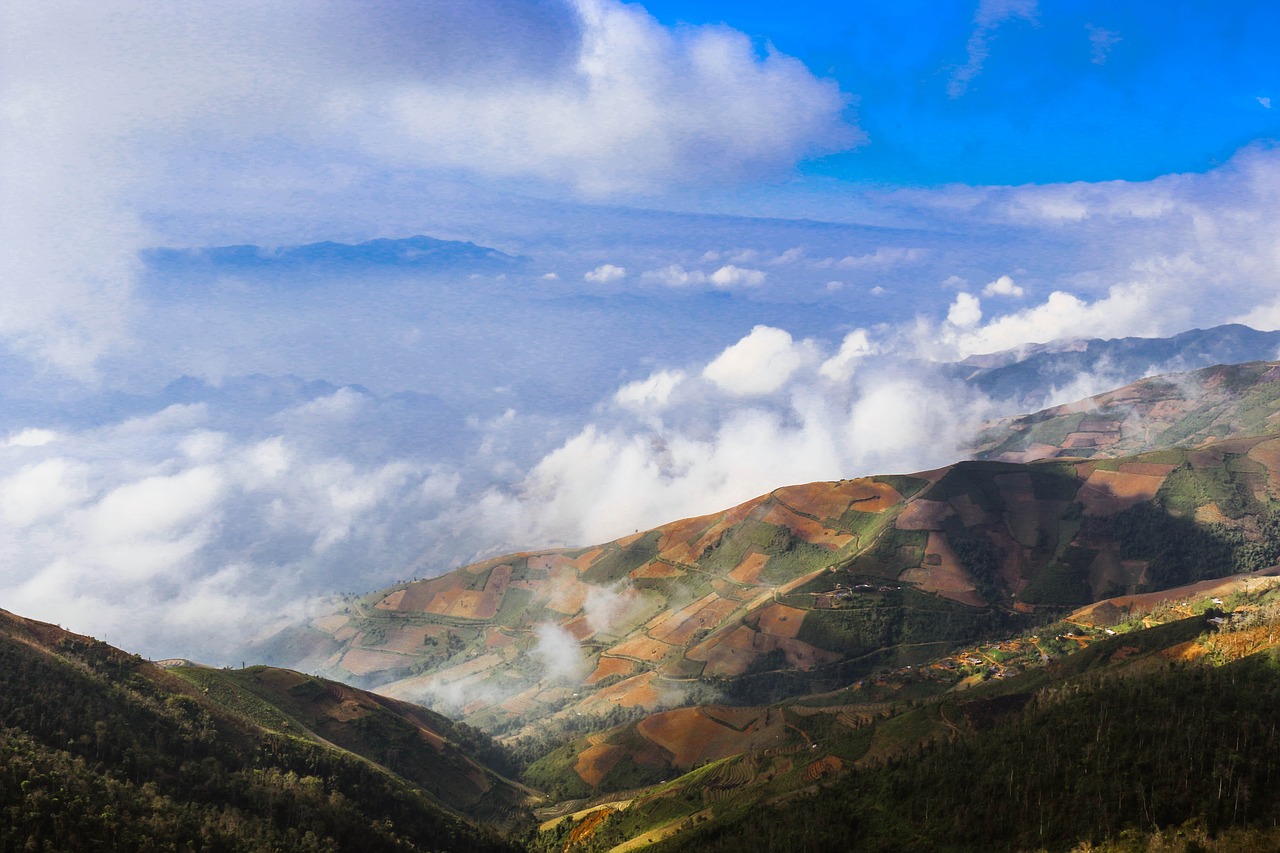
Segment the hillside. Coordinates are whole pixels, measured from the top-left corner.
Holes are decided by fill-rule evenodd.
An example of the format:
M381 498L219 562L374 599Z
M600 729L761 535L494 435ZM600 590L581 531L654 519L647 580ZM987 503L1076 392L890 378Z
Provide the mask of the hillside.
M992 424L974 445L975 458L1021 462L1058 457L1090 458L1122 456L1175 446L1189 447L1234 437L1274 433L1280 426L1280 362L1254 362L1242 364L1219 365L1190 372L1151 377L1094 397Z
M932 697L909 695L910 674L888 674L879 680L900 692L890 703L858 704L863 687L755 711L758 718L782 719L801 736L750 746L741 754L715 759L647 787L549 809L531 848L558 851L570 840L582 851L624 850L655 843L654 850L915 850L1275 849L1274 821L1280 814L1280 781L1270 771L1280 757L1273 712L1280 692L1280 581L1273 572L1243 580L1224 580L1205 596L1183 588L1150 609L1133 609L1106 628L1068 621L965 653L960 657L1001 656L1000 671L963 679ZM835 725L816 721L844 702ZM754 709L737 709L743 722Z
M1015 463L976 460L910 476L879 477L783 488L719 514L681 521L592 548L509 555L358 598L275 641L275 652L298 665L393 696L464 712L474 724L513 741L573 737L663 710L716 702L753 707L791 696L834 690L879 671L928 663L966 644L1019 631L1104 597L1145 592L1272 565L1280 554L1280 520L1271 508L1280 495L1280 438L1260 436L1189 449L1163 450L1131 457Z
M234 672L187 666L165 670L96 640L0 611L0 844L1 850L200 849L237 850L508 850L514 847L469 815L482 815L514 828L527 793L465 754L455 739L483 741L437 715L297 673L261 668Z

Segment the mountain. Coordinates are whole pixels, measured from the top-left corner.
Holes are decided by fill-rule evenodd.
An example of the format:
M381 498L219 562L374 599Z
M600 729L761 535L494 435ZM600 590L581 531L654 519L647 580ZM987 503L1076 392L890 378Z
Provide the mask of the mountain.
M1180 598L1102 628L1068 621L966 652L964 657L999 656L1004 661L960 682L957 688L931 697L905 696L887 705L860 705L856 690L766 711L803 735L706 764L652 786L547 812L531 850L560 850L570 838L582 852L637 847L660 851L789 850L1246 850L1277 849L1280 779L1272 771L1280 755L1273 708L1280 699L1280 581L1272 573L1217 599L1183 590ZM883 680L906 692L911 682L891 674ZM813 722L834 716L837 726Z
M354 244L329 241L273 248L250 245L241 245L199 248L154 248L143 253L143 259L151 270L167 274L175 274L206 271L235 272L297 270L322 270L326 275L358 268L439 271L498 271L522 267L528 260L469 242L445 240L420 235L398 239L383 238Z
M1165 338L1069 339L1040 344L1031 344L1002 352L973 356L946 368L945 373L976 387L994 398L1036 406L1053 390L1075 387L1082 376L1103 379L1113 386L1129 383L1150 375L1184 372L1214 365L1270 360L1280 357L1280 331L1259 331L1237 323L1203 330L1195 329Z
M1106 597L1141 593L1272 565L1280 556L1280 439L1273 433L1191 447L1174 447L1116 458L1058 459L1032 463L969 460L934 471L782 488L721 513L680 521L595 547L512 554L347 600L334 612L275 638L264 652L290 664L402 698L464 712L475 725L527 746L530 757L560 741L659 711L715 702L752 706L841 687L881 670L929 663L962 645L1013 632ZM1249 365L1204 373L1204 383L1233 388L1235 403L1280 399L1275 365ZM1233 424L1267 424L1263 410L1238 407ZM596 773L587 787L615 784Z
M467 754L464 746L499 758L502 752L482 736L439 715L322 679L260 666L235 672L181 664L164 669L93 639L0 611L0 829L0 850L180 849L261 850L266 849L511 850L494 829L520 827L529 792Z
M1219 365L1191 372L1151 377L1097 396L992 424L975 442L974 457L1022 462L1055 457L1097 458L1117 456L1179 446L1192 446L1239 436L1266 434L1280 429L1280 362L1255 362L1243 364Z

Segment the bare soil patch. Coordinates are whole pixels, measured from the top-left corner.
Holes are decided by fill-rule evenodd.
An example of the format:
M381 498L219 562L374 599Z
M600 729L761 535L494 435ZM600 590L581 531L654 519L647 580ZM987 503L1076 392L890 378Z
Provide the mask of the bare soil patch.
M774 604L760 613L758 627L761 632L788 639L795 638L799 632L806 614L805 610L780 604Z
M956 512L948 502L920 499L910 502L894 521L895 526L902 530L940 530L944 520Z

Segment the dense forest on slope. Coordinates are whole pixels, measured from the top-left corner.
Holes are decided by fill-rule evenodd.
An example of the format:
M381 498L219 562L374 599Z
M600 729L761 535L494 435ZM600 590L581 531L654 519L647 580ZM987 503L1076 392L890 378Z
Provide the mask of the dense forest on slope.
M368 760L302 736L270 731L219 705L181 679L103 643L0 612L0 851L66 851L116 849L242 851L287 850L330 851L511 850L510 843L450 812L420 788Z
M1085 671L1036 691L1019 694L1011 682L1002 695L961 707L957 719L967 731L947 741L928 741L880 766L857 769L812 797L740 813L733 822L692 828L654 850L831 850L1059 850L1154 833L1191 822L1209 839L1231 830L1252 830L1255 841L1280 822L1280 721L1280 667L1275 648L1218 666L1159 659L1131 671L1106 665L1107 653L1118 660L1142 652L1143 643L1167 649L1204 631L1204 620L1198 617L1155 629L1145 640L1131 635L1075 655L1064 668Z

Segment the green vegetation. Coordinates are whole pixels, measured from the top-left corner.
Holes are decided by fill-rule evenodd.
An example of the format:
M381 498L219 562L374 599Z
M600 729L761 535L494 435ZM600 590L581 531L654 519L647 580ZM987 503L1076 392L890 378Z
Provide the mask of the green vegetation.
M607 585L619 582L627 577L630 572L658 556L658 543L661 537L661 531L653 530L624 548L614 545L606 546L605 552L592 563L581 575L584 582L600 585Z
M915 496L918 492L930 483L925 479L906 475L881 475L872 478L877 481L888 485L900 494L904 499L908 500Z
M442 846L480 850L512 849L507 843L448 812L420 788L369 761L296 735L271 732L184 682L110 646L0 614L0 850L200 849L238 851L283 850L431 850ZM288 715L257 710L255 715L283 725Z

